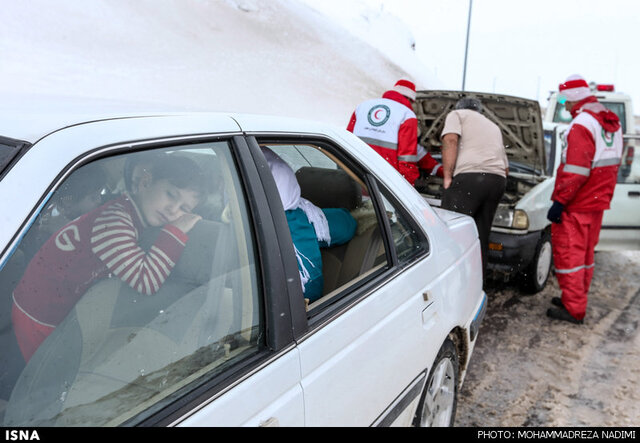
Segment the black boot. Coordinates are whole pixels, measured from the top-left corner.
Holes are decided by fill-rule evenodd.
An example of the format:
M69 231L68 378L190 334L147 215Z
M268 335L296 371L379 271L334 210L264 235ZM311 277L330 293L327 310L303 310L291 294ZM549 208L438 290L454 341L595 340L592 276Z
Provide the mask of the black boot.
M549 308L547 311L547 316L554 319L567 321L576 324L583 324L583 320L579 320L574 317L563 307L557 308Z
M552 297L551 302L554 305L560 307L564 307L563 303L562 305L561 297Z

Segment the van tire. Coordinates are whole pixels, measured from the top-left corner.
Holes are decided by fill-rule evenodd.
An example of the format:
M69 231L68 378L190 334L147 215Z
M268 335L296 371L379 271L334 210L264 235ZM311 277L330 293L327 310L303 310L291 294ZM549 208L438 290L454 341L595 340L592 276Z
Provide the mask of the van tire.
M553 260L551 240L551 236L548 231L544 231L536 247L534 257L532 261L520 275L521 290L525 293L530 294L535 294L543 290L551 273L552 262Z

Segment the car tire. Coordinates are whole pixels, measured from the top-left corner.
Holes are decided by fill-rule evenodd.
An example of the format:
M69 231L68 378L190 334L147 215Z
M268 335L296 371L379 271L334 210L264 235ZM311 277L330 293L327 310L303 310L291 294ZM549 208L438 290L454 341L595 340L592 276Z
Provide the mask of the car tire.
M547 282L550 275L553 258L551 240L551 236L548 231L544 231L537 245L533 260L521 274L521 290L525 293L530 294L534 294L543 290Z
M444 427L453 426L456 412L458 391L459 369L459 361L455 346L451 340L447 339L440 349L431 369L423 390L413 423L413 427Z

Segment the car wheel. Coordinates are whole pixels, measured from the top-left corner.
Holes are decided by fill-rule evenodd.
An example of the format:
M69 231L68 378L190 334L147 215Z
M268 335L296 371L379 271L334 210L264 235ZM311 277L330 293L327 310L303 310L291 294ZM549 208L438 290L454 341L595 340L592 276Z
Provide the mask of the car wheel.
M549 232L545 231L542 235L538 243L534 257L530 265L522 272L521 276L522 280L521 284L521 288L525 293L534 294L540 292L546 285L550 274L553 256L552 252L551 237Z
M451 340L447 339L441 348L431 369L423 391L413 424L417 427L440 427L453 426L457 404L459 365L457 353L454 345Z

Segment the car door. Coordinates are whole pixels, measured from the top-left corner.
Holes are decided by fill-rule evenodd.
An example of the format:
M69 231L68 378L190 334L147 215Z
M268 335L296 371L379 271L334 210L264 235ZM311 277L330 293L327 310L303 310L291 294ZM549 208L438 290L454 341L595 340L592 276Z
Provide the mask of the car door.
M290 292L298 293L297 271L292 244L287 232L282 229L286 222L281 204L264 158L249 152L245 139L235 138L239 168L247 189L249 203L254 211L253 225L258 232L256 239L263 271L263 285L267 296L264 307L265 314L265 330L261 332L267 337L269 352L255 362L252 368L237 381L200 407L193 413L189 412L177 422L181 426L234 426L263 427L304 426L304 408L300 378L300 365L299 354L293 339L293 332L303 333L307 325L291 320ZM294 303L294 308L300 306Z
M629 135L624 138L623 158L619 170L617 182L609 209L605 210L599 242L595 250L640 250L640 156L637 146L640 136L634 135Z
M428 240L393 194L336 145L328 141L301 137L289 142L284 136L279 138L257 136L257 143L274 151L296 171L302 196L322 208L346 207L358 221L359 230L349 243L322 249L325 286L323 297L307 306L305 315L309 323L309 331L299 337L302 388L304 393L305 426L363 426L392 423L407 405L419 397L426 370L437 352L443 335L436 320L439 307L433 266L428 266L431 259Z
M294 345L288 292L292 284L289 274L296 271L292 252L272 253L280 247L271 212L256 168L242 137L216 135L152 140L101 147L92 146L85 136L92 132L85 128L83 132L88 154L74 160L47 191L9 250L1 258L2 311L0 385L3 404L2 418L4 426L194 425L203 426L302 425L304 421L299 356ZM194 176L210 179L197 207L189 209L203 218L183 238L148 225L136 231L141 248L162 257L163 247L157 241L184 242L179 259L148 262L149 276L157 290L153 295L141 295L129 283L130 274L114 268L103 274L100 267L87 276L95 279L68 307L68 311L25 363L24 338L15 328L16 312L37 316L50 313L46 294L37 294L38 304L32 304L30 290L14 291L43 276L33 271L35 264L45 262L54 273L82 274L86 263L52 259L42 251L54 248L70 251L81 247L84 220L103 220L107 213L118 218L114 232L129 229L136 211L124 211L119 199L135 203L148 174L155 175L157 155L186 160ZM70 215L68 203L83 201L90 192L102 200L78 218ZM33 176L48 165L35 160L16 165L9 173ZM44 139L54 151L64 148ZM11 299L12 292L26 295ZM165 267L166 279L159 278ZM119 254L117 247L108 254ZM38 149L27 154L35 157Z
M388 250L387 272L364 288L352 289L361 299L358 303L347 308L329 323L320 327L300 345L302 372L302 384L305 396L306 423L311 426L336 424L346 426L391 425L420 394L425 374L440 345L443 334L437 321L441 306L436 285L437 279L429 263L433 257L416 254L416 250L428 251L428 244L409 220L407 215L387 190L380 189L380 211L389 219L385 231L385 246Z

